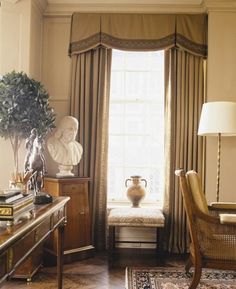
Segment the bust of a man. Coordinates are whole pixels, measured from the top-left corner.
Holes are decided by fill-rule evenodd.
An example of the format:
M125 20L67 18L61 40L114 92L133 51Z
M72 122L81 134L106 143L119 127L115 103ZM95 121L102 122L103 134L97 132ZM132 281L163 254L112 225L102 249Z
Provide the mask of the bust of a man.
M58 177L68 176L72 176L74 175L71 171L74 165L77 165L80 161L83 151L82 145L75 140L79 125L78 120L70 115L63 117L58 126L52 135L47 142L47 146L49 153L54 161L59 164L59 173L56 173Z

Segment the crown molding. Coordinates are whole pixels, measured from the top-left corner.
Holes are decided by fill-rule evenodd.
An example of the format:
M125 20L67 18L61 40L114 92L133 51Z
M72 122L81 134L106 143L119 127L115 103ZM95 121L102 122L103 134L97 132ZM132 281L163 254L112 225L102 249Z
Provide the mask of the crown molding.
M204 0L203 5L205 7L206 11L229 11L236 12L236 1L234 0Z
M166 4L173 5L173 4L180 5L197 5L201 4L204 0L48 0L47 2L50 4L89 4L87 3L95 5L97 4L101 5L102 4L128 4L132 5L139 4L158 4L162 5Z
M181 5L173 4L125 4L116 3L118 4L105 3L97 4L87 3L75 4L77 3L65 4L59 4L49 3L44 13L44 16L50 17L57 16L67 16L65 17L71 16L73 12L85 12L104 13L108 12L115 13L171 13L202 13L206 11L204 6L200 5L189 5L185 4Z
M1 0L0 2L6 2L10 3L15 4L21 0Z
M44 10L45 11L48 4L47 0L32 0L32 2L35 6L39 10L41 14L44 14Z
M110 0L103 0L99 1L89 0L85 1L81 0L40 0L48 3L48 4L44 12L44 16L49 17L54 17L58 16L65 17L70 17L73 12L81 12L104 13L108 12L113 13L171 13L204 13L212 11L236 11L236 0L194 0L196 1L182 0L177 1L171 0L165 0L167 1L158 0L158 5L156 0ZM178 2L178 4L174 4ZM8 0L13 1L15 0Z

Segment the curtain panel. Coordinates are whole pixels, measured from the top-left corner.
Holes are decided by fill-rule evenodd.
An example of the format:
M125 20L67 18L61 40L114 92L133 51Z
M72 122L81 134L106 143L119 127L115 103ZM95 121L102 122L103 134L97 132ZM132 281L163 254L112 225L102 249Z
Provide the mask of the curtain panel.
M167 251L177 253L186 253L189 248L189 237L183 200L177 178L174 173L177 168L184 168L186 171L194 169L202 176L203 162L203 138L197 135L198 126L200 118L201 110L205 96L204 81L205 77L204 62L203 58L177 49L172 49L165 52L165 90L166 94L165 115L165 156L166 160L165 181L165 193L163 210L166 218L165 235L166 242L165 243Z
M106 193L107 179L107 162L108 140L108 114L109 104L110 82L111 59L112 53L111 49L100 47L72 57L72 73L71 88L70 113L79 120L80 127L78 139L84 149L82 158L78 166L79 174L80 177L91 177L89 189L89 197L92 219L92 226L93 240L97 250L103 250L106 245L106 203L107 197Z
M177 15L171 14L125 14L87 13L75 13L72 15L70 44L69 54L72 55L81 53L97 47L101 45L110 48L131 51L146 51L167 49L174 47L178 47L197 55L206 57L207 53L207 15L203 14L185 15L181 14Z

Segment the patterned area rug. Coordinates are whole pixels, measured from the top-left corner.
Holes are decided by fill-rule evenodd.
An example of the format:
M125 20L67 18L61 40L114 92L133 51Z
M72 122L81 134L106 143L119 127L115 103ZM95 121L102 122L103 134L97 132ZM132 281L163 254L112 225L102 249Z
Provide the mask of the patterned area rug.
M184 268L180 267L176 268L152 268L126 268L126 289L188 289L191 282L192 274L190 276L186 276ZM236 272L232 271L223 271L207 269L203 269L202 276L201 280L197 288L200 289L236 289Z

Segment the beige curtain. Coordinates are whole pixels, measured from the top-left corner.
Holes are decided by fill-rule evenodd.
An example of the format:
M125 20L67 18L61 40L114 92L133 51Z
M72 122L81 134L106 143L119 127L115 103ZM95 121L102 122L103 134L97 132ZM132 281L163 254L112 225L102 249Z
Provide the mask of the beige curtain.
M182 197L179 187L178 181L174 174L175 169L180 168L187 170L193 169L197 171L201 174L203 168L202 164L203 160L202 156L203 152L203 142L202 138L197 136L197 132L202 105L204 101L204 62L203 58L178 49L172 49L166 52L165 61L166 108L166 133L165 137L166 149L166 188L164 202L164 211L166 218L166 240L167 250L171 252L187 252L189 243L189 235L187 230L186 221Z
M70 55L80 53L94 48L101 45L110 48L132 51L146 51L166 49L173 47L180 47L196 55L206 56L207 50L207 14L186 15L162 14L154 14L100 13L77 13L73 13L71 25Z
M98 250L105 248L106 238L106 201L107 171L108 128L109 91L111 62L111 50L103 47L99 47L87 52L72 56L72 71L71 104L70 114L78 118L80 125L79 134L78 138L83 147L83 156L79 166L79 177L91 177L90 188L90 193L89 197L92 214L92 228L94 244Z
M203 86L202 57L206 57L207 51L206 43L207 39L207 14L192 15L130 14L86 13L73 13L71 27L70 48L69 52L72 58L72 71L71 114L78 118L80 123L79 139L84 149L84 154L79 166L79 176L89 176L92 180L90 188L90 199L93 216L92 220L95 245L98 249L103 249L105 245L107 165L108 112L111 57L111 48L137 51L171 49L166 55L167 112L167 132L166 138L167 148L167 187L165 201L165 211L167 218L167 227L170 232L168 239L168 249L174 251L184 251L187 243L183 236L186 232L186 227L181 218L184 216L182 203L174 175L174 171L176 167L193 168L199 170L202 146L197 138L196 134L201 105L203 101ZM184 51L176 50L176 48L183 49Z

